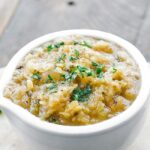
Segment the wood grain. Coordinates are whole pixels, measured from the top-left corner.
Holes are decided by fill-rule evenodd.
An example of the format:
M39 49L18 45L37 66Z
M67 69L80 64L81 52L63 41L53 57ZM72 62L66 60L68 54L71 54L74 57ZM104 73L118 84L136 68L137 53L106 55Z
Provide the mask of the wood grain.
M17 5L19 1L20 0L13 0L13 3L12 0L1 0L0 3L0 35L1 35L5 28L8 23L8 22L13 14L13 12L14 12Z
M84 28L101 30L115 34L120 36L126 39L137 46L149 61L150 59L150 51L149 53L150 43L149 41L150 37L149 31L150 23L150 17L149 0L112 0L94 0L73 0L75 5L68 5L69 0L21 0L20 4L13 18L2 37L0 41L0 66L6 65L10 58L24 45L28 42L38 37L48 33L60 30L72 29L79 28Z
M142 51L143 49L145 53L144 53L148 61L150 61L150 5L148 5L144 16L144 20L139 31L139 33L137 37L136 43L137 47L139 47Z

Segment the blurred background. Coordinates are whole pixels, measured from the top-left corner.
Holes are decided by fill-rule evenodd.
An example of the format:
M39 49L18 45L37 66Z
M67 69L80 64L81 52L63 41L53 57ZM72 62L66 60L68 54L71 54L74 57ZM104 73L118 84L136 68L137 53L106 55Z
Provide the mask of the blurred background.
M144 55L149 62L150 60L150 0L0 0L0 67L5 66L13 55L24 45L30 41L38 37L48 33L61 30L70 29L84 28L101 30L115 34L129 41L138 47Z

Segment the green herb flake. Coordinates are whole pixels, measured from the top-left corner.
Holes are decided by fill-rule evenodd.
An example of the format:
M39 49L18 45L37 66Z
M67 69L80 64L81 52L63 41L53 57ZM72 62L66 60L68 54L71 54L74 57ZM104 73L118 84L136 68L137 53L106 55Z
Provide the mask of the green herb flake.
M100 64L102 65L98 65L96 71L97 74L99 74L104 71L102 69L105 67L104 64Z
M84 41L80 42L74 41L74 43L72 44L77 45L85 46L89 48L92 48L92 44L91 46L87 41Z
M75 58L74 56L70 56L69 59L71 61L77 60L78 59L80 54L79 55L79 51L75 49L74 52Z
M84 76L83 73L84 72L88 69L85 67L79 66L78 64L77 69L78 69L80 74L81 74L82 78Z
M95 74L94 73L93 70L90 69L85 67L79 66L77 66L77 68L79 71L82 77L83 77L83 75L84 71L87 76L91 76Z
M84 102L87 101L89 96L92 92L92 90L90 86L88 85L83 89L82 89L78 87L77 88L73 90L72 97L71 96L72 99L80 102Z
M92 62L92 65L96 67L97 66L99 65L95 62Z
M75 45L79 44L79 42L75 41L72 43Z
M79 58L80 53L79 52L79 51L75 49L74 52L74 53L77 59L78 58Z
M39 74L40 73L34 73L32 76L33 79L40 80L41 78Z
M0 109L0 114L1 116L2 112Z
M52 83L48 85L47 88L49 91L53 92L57 92L57 89L58 87L56 83Z
M99 74L102 72L102 68L100 67L99 66L96 70L96 73Z
M59 47L64 45L64 42L60 42L54 45L56 47L54 48L59 48Z
M74 71L70 73L67 72L66 74L62 75L65 79L65 80L70 81L72 81L76 79L77 75L78 74Z
M48 53L50 53L53 49L58 48L63 45L64 45L64 42L60 42L58 43L49 45L47 48Z
M85 46L89 48L93 48L92 47L88 42L84 41L81 43L80 44L80 45Z
M118 70L117 69L114 65L112 68L112 73L114 73Z
M53 79L50 74L47 76L46 83L48 83L49 81L53 81Z
M47 48L48 53L50 53L55 47L55 46L51 44L51 46L50 44Z
M71 61L77 60L78 59L72 56L70 56L69 59Z
M66 59L66 54L64 53L58 58L57 62L64 61L65 57Z
M84 67L78 65L77 68L80 72L84 72L88 69L85 67Z
M92 70L88 69L87 71L86 69L86 75L88 76L92 76L93 74Z

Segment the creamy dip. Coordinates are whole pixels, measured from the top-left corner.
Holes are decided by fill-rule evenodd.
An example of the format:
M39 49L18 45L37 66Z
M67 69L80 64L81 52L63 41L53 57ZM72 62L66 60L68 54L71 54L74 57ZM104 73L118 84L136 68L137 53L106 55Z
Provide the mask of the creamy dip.
M54 39L34 49L24 57L15 70L11 80L4 91L4 96L16 104L19 105L38 117L49 122L65 125L85 125L97 123L113 117L125 110L131 105L136 98L140 87L140 72L138 66L132 58L123 48L116 44L105 40L92 37L73 35L70 36Z

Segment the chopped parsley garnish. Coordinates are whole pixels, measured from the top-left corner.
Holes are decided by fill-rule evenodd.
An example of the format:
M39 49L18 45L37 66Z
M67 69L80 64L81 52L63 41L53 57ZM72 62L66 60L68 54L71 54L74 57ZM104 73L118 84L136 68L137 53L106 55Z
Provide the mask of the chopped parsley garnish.
M75 48L74 53L75 56L70 56L69 59L71 61L77 60L78 59L80 54L79 55L79 50L78 52Z
M66 74L62 75L65 79L65 80L70 81L74 80L77 76L77 73L74 71L70 73L67 72Z
M57 92L57 88L58 88L56 83L50 83L47 87L48 90L52 92Z
M104 71L102 70L104 67L103 63L102 65L99 65L96 70L96 73L99 74Z
M60 42L54 45L56 47L54 48L58 48L63 45L64 45L64 42Z
M39 73L34 73L32 76L33 79L40 80L41 78Z
M58 48L63 45L64 45L64 42L60 42L58 43L49 45L48 47L47 45L47 50L49 54L54 48Z
M83 76L83 72L85 72L87 76L92 76L93 74L93 70L90 69L85 67L79 66L77 66L77 68L82 76Z
M92 76L93 74L92 70L88 69L87 71L86 69L86 75L88 76Z
M55 47L55 46L51 44L51 46L50 44L47 48L48 53L50 53Z
M83 72L84 72L88 69L86 67L78 66L77 67L77 68L79 71L82 77L83 77Z
M49 75L48 74L46 81L47 84L49 81L53 81L53 78Z
M74 53L77 59L78 58L79 58L80 53L79 52L79 51L75 49L74 52Z
M87 101L89 96L92 92L92 90L90 86L88 85L83 89L82 89L78 87L77 88L73 90L72 97L71 96L72 100L80 101L78 102L83 102Z
M62 75L66 81L73 81L75 78L76 80L76 78L80 73L81 77L84 77L84 75L87 76L91 76L100 78L104 77L104 73L102 69L103 69L104 65L102 64L103 65L99 65L96 69L96 71L95 71L92 69L84 67L79 65L72 70L71 72L67 72L67 73Z
M117 69L114 65L112 68L112 73L114 73L118 70Z
M93 48L92 47L88 42L84 41L81 43L80 44L80 45L85 46L89 48Z
M74 43L72 44L76 45L80 45L85 46L89 48L93 48L92 47L89 43L85 41L81 42L74 41Z
M63 78L64 76L65 80L70 81L71 81L75 80L78 74L78 71L80 73L83 78L84 74L88 75L86 76L90 76L94 75L94 74L93 70L90 69L85 67L79 66L77 66L77 67L73 69L70 73L68 71L67 73L62 75Z
M99 65L96 70L97 76L99 78L100 78L104 77L104 73L102 69L103 69L104 65L102 64L103 65Z
M65 57L66 59L66 54L64 53L58 58L57 62L64 61Z
M99 78L105 77L104 76L103 68L106 66L103 64L99 64L95 62L92 62L92 64L95 68L96 66L96 70L97 76Z
M79 44L79 42L75 41L72 43L75 45Z
M2 112L0 109L0 114L1 116Z
M77 60L78 59L72 56L70 56L69 59L71 61Z
M94 66L98 66L99 65L95 62L92 62L93 67Z
M99 66L96 70L96 73L99 74L102 72L102 68L100 67Z
M53 80L53 79L49 74L48 76L48 80Z
M78 65L77 68L80 72L84 72L88 69L85 67L84 67Z

